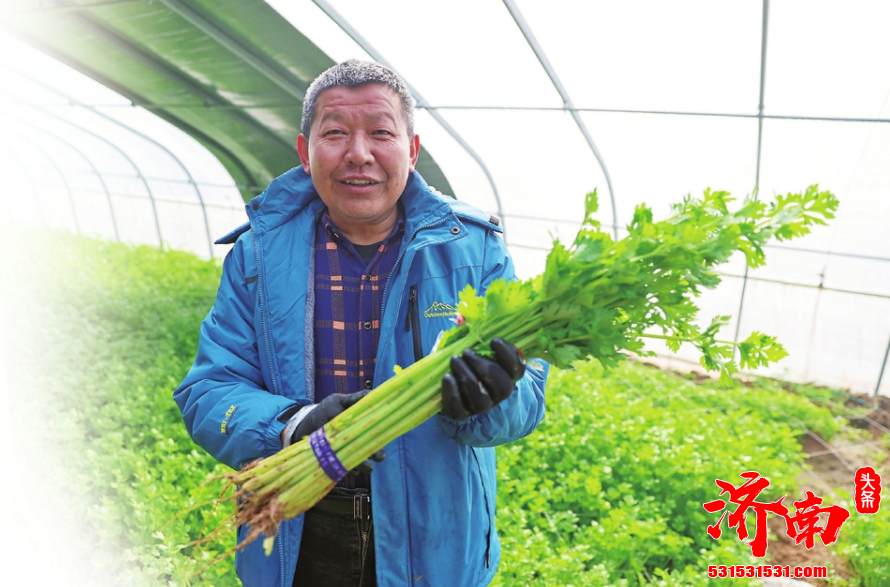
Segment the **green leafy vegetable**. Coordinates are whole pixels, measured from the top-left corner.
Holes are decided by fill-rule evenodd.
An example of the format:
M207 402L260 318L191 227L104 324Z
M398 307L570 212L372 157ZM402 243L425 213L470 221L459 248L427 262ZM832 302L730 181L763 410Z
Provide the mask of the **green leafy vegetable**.
M727 384L738 367L732 359L735 343L714 338L727 317L718 317L703 331L696 324L698 310L694 301L703 288L713 288L721 281L714 267L728 260L735 251L743 251L750 267L761 266L765 260L763 246L771 238L782 240L807 234L812 226L833 218L838 202L832 194L812 186L803 193L782 196L770 205L749 196L735 212L728 208L733 199L728 192L706 190L702 199L687 197L673 208L670 218L656 222L649 207L637 206L626 237L615 242L593 217L597 209L596 192L587 195L584 223L570 248L556 241L541 275L523 282L494 281L481 298L470 286L461 292L458 309L464 320L444 336L440 349L400 372L325 426L328 441L348 471L377 450L441 410L439 384L451 357L472 346L485 354L494 335L511 341L531 357L540 357L559 367L570 367L572 362L591 355L610 367L622 358L624 349L644 354L644 338L663 338L674 348L686 341L701 350L703 366L718 371ZM323 472L305 439L230 476L231 481L242 488L227 498L240 501L233 524L250 524L246 543L265 533L267 553L280 521L302 513L320 500L335 484ZM752 368L780 359L786 353L774 338L754 332L738 347L743 367Z
M706 190L702 199L687 197L672 207L673 215L656 223L649 208L637 206L626 237L615 242L593 217L597 209L596 191L587 195L585 221L570 249L557 242L547 259L545 272L533 280L493 285L482 299L469 287L461 293L459 311L466 319L466 326L449 332L446 341L476 334L485 344L495 332L518 345L528 356L540 356L563 368L590 354L609 366L622 358L624 349L643 354L644 338L662 339L675 352L684 341L700 349L702 366L720 373L725 384L738 369L733 360L733 347L737 345L742 368L756 368L781 359L787 354L774 338L755 331L740 344L716 339L718 330L728 322L729 316L716 316L704 331L696 325L698 309L693 301L704 288L714 288L721 281L713 267L728 260L735 251L742 251L750 267L759 267L766 261L762 246L771 238L783 240L807 234L812 226L833 218L838 202L832 194L812 186L803 193L781 196L770 205L747 197L738 210L731 212L728 206L734 199L727 192Z
M748 547L734 537L715 541L704 530L716 520L701 505L718 497L715 479L733 479L753 466L768 472L772 484L761 500L799 494L796 478L804 468L805 454L797 440L802 430L789 422L788 414L798 414L810 426L819 421L835 422L829 410L816 407L806 399L768 385L746 388L744 393L731 393L709 380L695 385L674 374L629 361L607 372L595 360L576 363L573 371L552 370L547 389L547 416L534 435L498 449L498 531L502 549L500 568L492 586L592 587L660 585L654 578L662 576L666 584L688 587L748 584L750 580L708 579L707 564L755 564Z

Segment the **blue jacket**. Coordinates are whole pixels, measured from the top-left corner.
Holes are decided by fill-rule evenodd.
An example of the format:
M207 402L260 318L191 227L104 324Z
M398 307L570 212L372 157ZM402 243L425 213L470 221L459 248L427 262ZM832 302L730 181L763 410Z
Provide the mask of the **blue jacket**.
M250 229L243 228L225 261L216 303L202 324L196 361L174 396L193 440L233 469L280 451L281 414L296 404L311 404L314 365L312 337L314 225L323 207L309 176L298 166L278 178L247 205ZM425 585L446 587L487 585L495 574L500 552L494 525L496 472L494 447L530 434L543 418L545 371L527 371L510 398L484 414L456 423L439 414L386 446L386 459L375 466L372 487L377 574L380 587ZM415 335L425 355L429 353L439 332L449 328L460 290L470 283L480 292L495 278L513 278L513 267L495 221L475 208L432 192L417 172L411 174L402 197L407 222L400 255L385 287L375 386L391 376L395 365L406 366L415 361ZM259 539L237 554L236 570L246 587L290 587L296 566L303 521L302 515L281 524L274 552L266 557ZM405 332L411 287L416 286L420 328Z

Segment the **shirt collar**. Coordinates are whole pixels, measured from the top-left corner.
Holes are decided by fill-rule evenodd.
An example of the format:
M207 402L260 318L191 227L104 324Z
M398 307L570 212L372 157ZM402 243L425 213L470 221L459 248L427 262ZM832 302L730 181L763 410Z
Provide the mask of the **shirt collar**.
M325 208L319 219L319 223L325 230L329 237L338 242L342 239L342 241L349 242L347 238L333 222L329 216L327 207ZM404 210L401 201L397 202L398 215L397 220L391 232L382 242L387 244L394 238L399 235L404 231L405 219Z

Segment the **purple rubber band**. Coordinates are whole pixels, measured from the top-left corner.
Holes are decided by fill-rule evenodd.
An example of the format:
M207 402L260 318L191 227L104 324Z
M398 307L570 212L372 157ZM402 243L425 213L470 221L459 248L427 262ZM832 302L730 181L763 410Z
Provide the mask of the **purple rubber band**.
M333 481L338 482L347 475L347 471L332 449L326 437L324 426L309 434L309 443L314 453L317 460L324 471Z

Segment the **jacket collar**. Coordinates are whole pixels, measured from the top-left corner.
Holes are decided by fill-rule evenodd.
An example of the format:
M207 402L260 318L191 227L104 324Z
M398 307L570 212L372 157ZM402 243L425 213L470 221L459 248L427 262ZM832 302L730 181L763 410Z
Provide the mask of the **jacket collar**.
M247 206L247 212L254 230L257 234L264 234L284 224L298 214L307 209L311 210L311 215L315 216L324 206L315 189L310 176L305 172L302 166L297 166L273 180L264 192L250 200ZM405 189L400 198L405 210L405 236L412 235L422 227L445 218L451 214L451 208L443 199L434 193L416 170L409 175Z
M313 216L323 208L323 204L315 191L314 186L309 175L305 173L302 166L296 166L273 180L263 192L249 201L246 207L254 232L260 236L284 224L304 209L309 208L313 210Z

